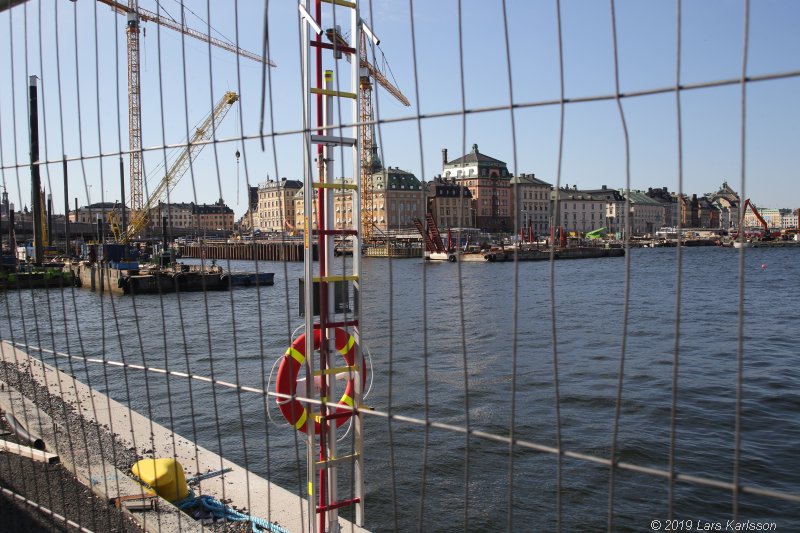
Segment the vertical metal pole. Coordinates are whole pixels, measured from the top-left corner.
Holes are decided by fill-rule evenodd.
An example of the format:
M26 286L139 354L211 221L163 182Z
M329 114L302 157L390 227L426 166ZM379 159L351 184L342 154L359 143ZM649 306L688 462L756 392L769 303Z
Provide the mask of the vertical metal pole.
M167 220L167 216L162 216L162 237L163 247L162 254L166 253L167 249L167 242L168 238L167 233L167 226L168 224Z
M124 175L124 163L121 156L119 160L120 178L120 192L121 214L121 229L125 246L125 257L127 260L128 252L127 220L126 215L125 190Z
M34 261L36 265L41 265L43 261L43 241L42 212L41 185L39 162L38 115L38 97L37 93L38 81L37 76L29 76L29 122L30 144L31 178L31 186L33 217Z
M68 257L72 257L70 242L69 202L68 200L69 196L68 181L68 167L65 154L62 158L64 193L65 225L64 223L65 241L65 255ZM77 210L76 215L77 217Z
M301 22L302 41L304 44L301 58L303 77L303 99L304 151L303 155L304 169L304 206L303 219L304 241L304 283L306 378L305 397L311 397L313 390L313 366L314 311L312 222L314 197L311 134L310 82L309 24ZM316 474L314 466L316 461L313 406L305 403L308 414L306 426L307 460L307 481L308 485L307 504L308 533L315 533L317 529L316 496ZM307 12L311 0L305 0L305 7Z
M319 321L320 337L320 370L324 372L328 353L327 329L328 317L327 284L324 279L327 274L327 265L325 252L323 246L325 239L323 233L325 229L325 207L328 190L323 188L318 191L317 206L317 236L318 268L320 280L319 287L319 305L320 317ZM324 506L329 502L334 502L328 491L327 479L328 475L328 470L324 468L319 471L319 505ZM322 46L315 46L315 80L314 87L319 89L323 87L322 70ZM322 94L317 94L315 99L316 121L317 134L322 135L324 131L323 98ZM326 461L327 432L328 424L323 418L319 440L319 461ZM324 161L326 150L320 143L316 150L318 161L318 175L320 183L325 182ZM314 0L314 18L317 24L322 24L321 0ZM319 516L319 533L325 533L326 529L325 522L326 512L321 512ZM320 398L327 398L326 379L321 379ZM327 413L327 405L323 402L320 406L320 414L324 417ZM318 45L322 43L322 35L318 34L314 38Z
M359 366L359 372L356 374L354 404L357 408L362 406L362 373L366 371L361 346L361 331L362 325L360 312L363 308L361 294L361 252L364 242L364 230L362 223L362 182L360 152L363 140L358 127L354 126L352 129L354 136L358 141L352 152L352 171L357 187L352 196L353 215L359 235L353 240L353 273L356 278L354 289L355 312L353 317L357 324L353 329L355 341L354 363ZM359 500L355 507L355 521L358 526L363 526L364 520L363 452L362 445L362 415L358 412L353 418L355 464L354 465L354 497ZM358 89L360 81L360 61L354 58L351 64L351 86L358 96L352 107L351 124L359 124L362 92ZM351 47L358 49L361 31L358 4L350 12Z
M10 209L9 205L8 223L9 221L9 247L16 260L17 256L16 250L15 231L14 227L15 225L15 213L13 209Z
M320 324L324 331L327 324L334 320L329 303L335 301L333 291L336 283L320 283L320 290L321 303L320 308ZM321 435L321 459L326 460L337 457L336 448L336 421L332 423L324 423ZM334 253L334 238L320 230L318 250L321 276L327 276L327 266ZM324 200L319 218L321 223L320 229L326 230L334 227L334 213L333 209L334 189L321 189L321 196ZM324 175L320 180L328 183L334 183L334 146L330 145L324 147ZM323 372L328 368L334 367L335 363L332 359L335 353L335 333L321 352L320 368ZM325 135L333 135L334 114L333 97L327 94L324 99ZM328 502L333 503L338 502L336 468L326 470ZM321 397L336 398L335 383L335 376L323 374ZM338 509L328 511L328 531L338 531ZM327 69L324 73L325 89L333 91L333 72ZM323 410L327 415L327 407L323 405Z
M47 194L47 206L46 229L45 238L44 242L51 246L53 242L55 233L53 222L53 207L52 194Z

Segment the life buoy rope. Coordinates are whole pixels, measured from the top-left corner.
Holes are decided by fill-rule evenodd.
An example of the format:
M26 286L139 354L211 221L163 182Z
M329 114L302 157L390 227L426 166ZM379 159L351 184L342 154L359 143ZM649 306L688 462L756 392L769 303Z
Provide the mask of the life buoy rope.
M285 419L298 431L306 432L308 412L305 406L295 398L299 371L305 365L306 359L305 348L307 343L304 332L289 347L281 360L276 381L276 391L288 397L278 397L277 403ZM353 375L354 366L355 348L355 338L345 330L337 327L334 331L334 344L336 349L343 357L347 366L343 368L331 369L335 371L351 371L344 393L337 404L354 407L353 397L355 386ZM315 351L320 349L321 343L321 329L314 329L313 347ZM350 409L337 409L336 413L346 412L350 415L336 418L337 427L342 425L353 413ZM314 425L316 434L320 433L320 419L316 417ZM366 375L363 370L358 370L361 376L363 389Z

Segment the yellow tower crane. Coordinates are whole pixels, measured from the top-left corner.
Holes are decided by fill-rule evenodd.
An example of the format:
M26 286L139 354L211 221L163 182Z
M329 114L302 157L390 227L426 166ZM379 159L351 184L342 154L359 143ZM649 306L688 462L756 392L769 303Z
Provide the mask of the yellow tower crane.
M374 109L372 101L372 79L402 104L406 107L410 106L410 102L400 90L386 78L384 74L368 60L368 49L371 45L377 46L380 42L362 21L359 39L359 48L358 52L360 71L359 91L360 103L359 116L361 144L360 154L361 166L361 207L362 237L364 242L371 242L373 233L375 212L374 207L374 184L373 175L375 171L373 150L374 144L373 134L375 122L374 117ZM338 29L328 29L325 34L329 40L334 43L337 49L344 53L352 53L352 49L348 47L347 40L339 33Z
M240 97L234 92L229 91L225 93L214 108L196 128L186 147L181 151L177 158L153 191L142 208L132 213L130 223L125 234L129 240L142 232L149 222L151 212L158 207L159 202L163 201L175 187L188 169L191 163L211 138L213 133L219 126L229 110Z
M109 6L116 12L127 16L126 34L127 38L129 111L130 208L132 213L141 210L144 206L144 193L142 173L142 133L141 128L139 48L139 31L141 22L152 22L249 59L272 66L276 65L260 56L242 49L234 45L188 27L183 22L179 22L139 7L138 0L128 0L128 5L112 0L96 0Z

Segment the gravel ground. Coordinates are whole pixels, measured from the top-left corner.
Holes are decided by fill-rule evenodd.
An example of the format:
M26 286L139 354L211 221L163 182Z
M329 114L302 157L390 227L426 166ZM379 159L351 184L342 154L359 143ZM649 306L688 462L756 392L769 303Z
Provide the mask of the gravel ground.
M94 532L143 532L142 528L129 516L103 500L82 484L60 464L47 464L0 452L0 488L7 488ZM25 368L20 369L15 365L0 361L0 381L4 381L31 400L57 424L70 430L60 438L68 445L69 439L80 438L90 450L100 451L105 459L123 472L129 472L132 465L141 458L134 449L124 446L107 427L88 422L57 396L49 394L46 389L31 379ZM0 531L19 532L73 532L77 530L60 520L48 517L45 513L0 491ZM250 523L218 523L206 527L212 531L230 533L252 531ZM11 433L0 438L15 441L15 436ZM9 428L0 424L0 432Z
M0 454L0 485L94 532L140 533L144 531L133 518L108 504L83 485L70 473L59 464L48 464L8 454ZM12 532L74 532L75 528L60 520L49 516L40 510L4 493L0 496L0 530Z

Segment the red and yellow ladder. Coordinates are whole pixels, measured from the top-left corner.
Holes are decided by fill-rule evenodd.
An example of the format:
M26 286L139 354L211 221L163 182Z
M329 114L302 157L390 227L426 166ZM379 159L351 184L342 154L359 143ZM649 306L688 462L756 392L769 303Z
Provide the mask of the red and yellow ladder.
M338 509L354 507L354 522L361 527L364 522L364 494L361 414L364 361L360 346L361 251L362 246L360 154L359 115L359 82L358 39L362 31L357 2L342 0L302 0L299 6L303 46L302 59L304 99L304 205L303 222L305 255L304 280L305 332L320 329L322 335L318 361L311 355L307 360L306 397L319 399L320 405L309 405L309 411L319 411L306 420L309 531L338 533ZM341 454L337 447L337 420L350 413L337 409L336 392L336 375L347 372L355 384L352 400L352 439L346 440L353 448ZM345 328L355 339L354 363L343 366L337 359L339 354L334 344L334 328ZM336 309L336 285L343 283L353 287L354 311ZM334 221L334 201L344 201L352 206L352 228ZM352 239L353 261L343 259L334 263L336 239ZM334 178L335 164L341 159L338 169L350 168L352 178ZM305 354L314 354L314 335L305 335ZM324 2L327 20L333 20L337 29L325 31L322 27ZM347 484L340 481L337 471L343 465L352 475ZM318 262L313 261L314 236L318 244ZM344 484L353 490L344 497L338 493ZM314 300L319 301L319 319L315 321ZM314 389L312 375L319 383L318 397ZM348 62L336 61L343 56L350 58ZM318 436L314 430L316 421L320 428ZM339 79L334 80L334 69Z

